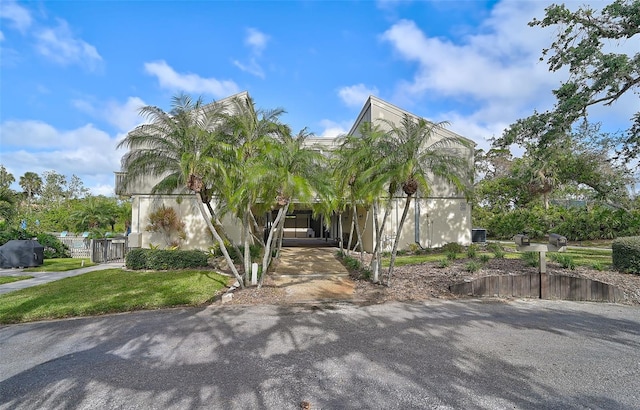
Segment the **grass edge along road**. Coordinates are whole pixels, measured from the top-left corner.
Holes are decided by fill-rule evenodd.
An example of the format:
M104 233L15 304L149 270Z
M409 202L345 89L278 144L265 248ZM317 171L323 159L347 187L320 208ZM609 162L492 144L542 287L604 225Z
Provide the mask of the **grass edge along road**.
M107 269L88 273L0 295L0 324L20 323L41 320L93 315L180 306L197 306L211 302L228 283L229 278L210 270L150 271L126 271L122 269Z

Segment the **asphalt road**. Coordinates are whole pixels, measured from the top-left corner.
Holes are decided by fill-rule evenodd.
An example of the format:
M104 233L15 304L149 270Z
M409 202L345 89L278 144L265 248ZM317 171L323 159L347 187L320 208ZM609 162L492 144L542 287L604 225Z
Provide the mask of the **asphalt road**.
M631 409L640 407L640 308L621 305L546 301L466 301L417 304L391 304L362 307L337 305L321 307L233 307L219 306L197 309L177 309L0 327L0 409L104 408L133 409L298 409L302 401L309 401L313 409L502 409Z

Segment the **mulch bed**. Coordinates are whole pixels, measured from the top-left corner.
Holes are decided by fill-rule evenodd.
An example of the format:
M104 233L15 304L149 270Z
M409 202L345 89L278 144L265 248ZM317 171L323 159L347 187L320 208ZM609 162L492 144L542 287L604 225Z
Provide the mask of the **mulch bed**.
M391 282L391 286L376 284L359 277L357 273L352 273L352 278L356 283L353 300L358 303L371 304L399 301L421 301L433 299L459 299L463 297L451 293L448 288L454 284L483 276L536 273L538 268L527 266L521 259L491 259L479 270L473 273L465 271L466 258L453 261L448 267L441 268L434 262L396 267ZM628 274L611 271L600 271L585 267L578 267L574 270L564 269L552 262L547 262L547 273L551 274L581 277L596 280L616 286L625 293L625 304L640 305L640 275ZM235 305L256 305L263 304L280 305L290 303L286 296L286 289L274 286L267 276L264 286L259 290L255 288L239 289L234 292L233 300L227 303ZM368 259L366 254L365 263Z

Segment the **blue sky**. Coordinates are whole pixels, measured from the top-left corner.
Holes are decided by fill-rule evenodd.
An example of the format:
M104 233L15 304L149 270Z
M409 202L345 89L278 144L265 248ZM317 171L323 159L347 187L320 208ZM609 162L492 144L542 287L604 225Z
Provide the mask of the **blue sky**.
M451 122L450 129L477 142L483 149L513 121L553 106L552 90L566 73L551 74L539 59L542 49L550 44L554 30L527 27L528 20L542 16L548 1L235 1L48 1L18 2L3 0L0 4L0 161L17 179L28 170L39 174L50 169L66 175L77 174L95 194L113 195L114 172L119 170L122 153L114 147L142 119L137 116L138 107L151 104L168 110L171 97L182 91L210 102L247 89L259 108L284 108L288 113L281 118L296 131L305 127L319 136L335 136L349 129L370 93L430 120ZM624 99L611 108L594 111L595 118L622 125L636 109L637 100ZM573 9L585 2L564 2Z

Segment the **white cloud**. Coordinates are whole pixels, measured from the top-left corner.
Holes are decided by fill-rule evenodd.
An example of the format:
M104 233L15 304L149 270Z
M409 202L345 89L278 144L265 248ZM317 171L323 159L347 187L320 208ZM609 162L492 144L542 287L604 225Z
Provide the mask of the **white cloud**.
M258 30L250 27L247 31L247 36L245 42L252 50L254 55L260 55L265 48L267 43L269 39L269 36L263 33Z
M254 28L247 28L247 35L245 39L245 43L250 49L249 63L243 63L238 60L232 60L233 64L241 70L261 78L265 78L265 73L261 66L257 61L266 47L269 37L269 36Z
M92 71L96 70L101 67L102 59L96 48L83 40L75 37L71 31L65 20L59 20L58 26L53 28L45 28L39 31L36 35L36 48L38 52L52 61L64 66L72 64L77 64L83 66Z
M339 96L346 105L352 107L359 107L363 106L367 99L371 95L378 95L379 91L375 86L370 88L361 83L351 86L342 87L338 92Z
M40 121L26 120L24 121L6 121L0 124L0 132L2 136L3 150L2 162L17 178L27 172L35 172L39 174L52 169L69 177L73 174L79 175L85 186L92 190L96 184L104 185L113 184L114 179L113 172L120 169L120 158L125 150L116 150L117 139L90 124L71 130L59 130L51 125ZM28 140L25 135L29 136Z
M505 128L515 120L532 114L533 110L543 111L552 108L554 98L551 91L559 86L560 82L568 78L567 70L551 73L546 63L540 61L542 49L549 46L557 34L556 28L530 27L526 24L535 17L542 19L547 2L525 2L501 1L494 6L490 14L475 31L460 38L446 39L427 36L424 30L411 20L399 20L381 35L380 39L391 46L397 57L417 66L411 77L400 80L397 84L392 101L401 106L410 106L417 101L447 101L452 105L460 107L457 112L431 112L432 116L441 116L463 130L462 134L484 144L484 138L500 136ZM599 106L589 110L593 120L605 119L609 122L616 118L629 118L633 112L625 102L605 109ZM633 54L633 44L624 43L607 45L616 52ZM596 8L601 7L600 3L593 3Z
M261 66L252 58L248 64L244 64L237 60L233 60L233 64L241 70L249 73L256 76L264 79L265 75L263 70Z
M111 124L115 126L121 131L128 132L145 121L139 114L139 109L147 105L140 97L129 97L123 105L113 101L108 102L105 110L106 118Z
M5 19L11 21L11 25L23 33L31 26L32 20L30 12L27 9L20 6L14 1L9 1L3 0L0 4L0 19Z
M101 119L116 127L117 131L128 132L145 121L139 114L139 110L143 107L148 105L140 97L129 97L124 103L120 103L114 100L110 100L104 103L95 104L90 101L83 99L78 99L72 100L72 105L80 111L88 114L95 118Z
M327 119L323 119L319 123L323 130L318 136L331 138L346 134L349 130L351 126L351 122L350 121L339 123Z
M145 71L149 74L157 77L161 87L173 90L179 90L191 93L200 93L213 95L216 98L223 98L239 92L239 88L236 83L230 80L218 80L214 78L203 78L196 74L182 74L177 72L170 66L166 62L161 60L144 64Z

